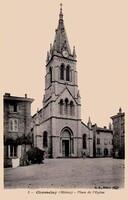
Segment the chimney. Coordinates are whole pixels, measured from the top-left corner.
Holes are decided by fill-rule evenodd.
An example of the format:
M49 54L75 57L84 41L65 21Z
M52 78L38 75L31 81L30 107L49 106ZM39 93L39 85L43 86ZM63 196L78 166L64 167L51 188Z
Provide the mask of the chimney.
M25 94L25 98L27 98L27 94Z
M10 93L5 93L5 96L10 96Z

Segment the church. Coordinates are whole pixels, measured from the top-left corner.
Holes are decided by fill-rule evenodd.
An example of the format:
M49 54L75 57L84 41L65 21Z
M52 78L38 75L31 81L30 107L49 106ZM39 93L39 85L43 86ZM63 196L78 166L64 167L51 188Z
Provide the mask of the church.
M58 26L55 32L55 38L52 45L50 43L50 49L47 53L46 64L45 87L45 91L43 99L43 105L41 109L32 117L32 126L33 140L34 146L38 147L45 150L45 154L46 158L58 158L71 157L69 158L77 157L81 157L84 155L88 157L93 157L93 132L91 128L91 122L89 121L87 125L82 122L81 115L81 100L80 93L78 87L78 75L76 67L77 62L76 55L75 46L71 52L64 24L63 14L62 9L62 5L60 5L60 11L59 15Z

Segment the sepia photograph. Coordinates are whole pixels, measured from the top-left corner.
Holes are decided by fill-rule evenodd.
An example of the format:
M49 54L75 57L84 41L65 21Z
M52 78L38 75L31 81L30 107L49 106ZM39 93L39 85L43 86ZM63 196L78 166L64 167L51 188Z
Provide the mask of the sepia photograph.
M73 198L78 195L81 198L85 198L89 195L105 195L108 191L119 194L126 192L126 176L125 172L126 166L126 138L125 115L127 107L126 103L128 95L126 93L128 59L127 61L128 31L127 24L128 14L127 10L128 2L124 0L101 1L101 0L83 1L63 0L47 1L41 0L37 1L13 0L2 1L2 62L2 107L3 125L2 138L3 164L2 168L3 174L3 191L22 191L26 193L26 198L35 196L37 198L39 194L42 199L46 195L69 195Z

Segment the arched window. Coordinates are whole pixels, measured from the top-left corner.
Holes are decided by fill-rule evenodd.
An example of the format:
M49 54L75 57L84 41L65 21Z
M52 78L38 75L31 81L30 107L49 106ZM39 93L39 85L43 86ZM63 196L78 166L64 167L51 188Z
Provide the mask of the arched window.
M74 114L74 105L72 100L70 103L70 115L73 116Z
M65 113L67 116L68 112L68 99L66 97L65 102Z
M87 147L87 140L86 142L87 138L87 135L85 134L83 134L83 149L86 149Z
M70 81L70 67L69 64L66 68L66 81Z
M64 80L64 69L65 67L63 63L60 67L60 79L63 80Z
M50 66L49 70L50 76L50 83L52 83L52 68Z
M60 103L60 115L64 114L63 113L63 100L61 98Z
M43 146L44 148L48 147L48 135L46 131L43 133Z

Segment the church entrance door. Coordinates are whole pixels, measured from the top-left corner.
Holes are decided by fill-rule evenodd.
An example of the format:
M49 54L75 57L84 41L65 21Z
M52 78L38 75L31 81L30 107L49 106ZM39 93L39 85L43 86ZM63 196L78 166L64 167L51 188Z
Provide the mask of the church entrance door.
M71 157L74 151L73 135L72 131L70 130L72 129L70 129L66 127L66 128L63 129L60 134L60 152L62 157L67 157L65 158L70 157Z
M69 140L62 140L62 153L63 157L69 157Z

